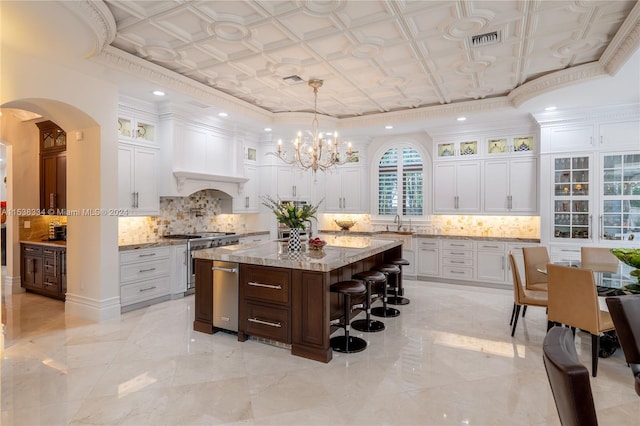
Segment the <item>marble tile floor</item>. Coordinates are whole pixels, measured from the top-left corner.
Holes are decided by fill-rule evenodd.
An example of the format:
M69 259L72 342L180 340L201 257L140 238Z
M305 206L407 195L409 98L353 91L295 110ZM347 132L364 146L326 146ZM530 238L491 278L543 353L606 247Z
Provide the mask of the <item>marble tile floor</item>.
M64 314L61 302L29 294L9 295L3 302L3 320L6 324L5 349L2 361L1 425L437 425L456 424L479 425L555 425L559 423L543 365L541 347L547 323L544 309L530 308L518 327L515 338L510 337L509 319L513 301L511 291L406 280L405 287L412 304L401 307L400 317L385 319L387 330L374 334L356 333L370 342L365 352L347 355L335 353L332 361L326 364L295 357L286 350L255 341L238 342L233 334L206 335L192 330L194 296L162 303L122 315L120 319L98 324ZM640 401L633 389L631 374L619 350L612 358L600 359L598 377L591 380L600 425L637 425L640 418ZM583 364L590 366L590 339L579 331L576 343Z

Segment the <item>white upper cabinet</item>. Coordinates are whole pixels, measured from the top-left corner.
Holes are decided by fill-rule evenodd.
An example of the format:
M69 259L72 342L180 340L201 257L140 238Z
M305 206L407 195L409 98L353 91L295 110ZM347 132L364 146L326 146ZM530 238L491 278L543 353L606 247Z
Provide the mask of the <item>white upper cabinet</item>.
M435 160L449 160L454 157L471 159L472 158L477 158L480 154L480 144L478 140L472 139L460 141L451 141L437 142L435 145Z
M135 118L128 116L118 116L118 135L120 140L132 143L150 145L156 145L156 133L157 123L153 120L142 118Z
M489 137L484 140L482 146L482 153L485 158L493 158L506 155L513 156L521 156L534 154L537 151L536 140L533 135L525 135L523 136L507 136Z
M538 211L537 196L538 181L537 164L537 159L530 157L525 158L505 158L494 160L485 160L484 165L484 185L483 189L484 199L484 211L488 213L527 214L534 214Z
M259 199L258 188L259 170L257 166L245 165L245 176L248 180L242 187L242 188L239 192L239 196L233 198L233 213L259 213Z
M480 161L472 161L470 162L450 162L435 164L434 169L434 213L451 213L456 214L477 212L481 212L481 188Z
M286 200L309 199L311 195L310 192L310 178L312 174L311 170L304 171L294 166L279 166L277 169L277 195L279 199Z
M362 179L363 168L358 166L338 166L334 171L326 173L325 182L325 213L365 213L364 208L365 204L362 199L364 192L362 187L363 177Z
M625 147L628 147L632 149L638 149L640 146L640 120L633 120L631 121L607 123L600 124L599 129L599 142L602 147L607 148L611 147L617 149Z
M159 211L159 198L157 177L158 163L158 149L137 146L121 143L118 147L118 207L130 216L157 215Z

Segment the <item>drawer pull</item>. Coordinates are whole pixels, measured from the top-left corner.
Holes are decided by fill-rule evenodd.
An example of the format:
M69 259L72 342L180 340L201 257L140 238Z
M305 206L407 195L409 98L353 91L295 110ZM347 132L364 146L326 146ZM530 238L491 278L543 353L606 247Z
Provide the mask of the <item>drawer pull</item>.
M464 247L467 245L463 244L460 244L450 243L450 246L455 247Z
M458 274L465 274L465 272L461 271L452 270L449 272L453 273Z
M156 270L155 266L154 268L142 269L138 271L141 273L146 272L150 272Z
M464 261L460 261L450 260L450 263L458 264L462 264L466 263Z
M452 255L457 255L464 256L465 254L466 253L455 252L451 252Z
M49 286L55 286L58 284L51 283L46 281L45 280L44 285Z
M149 253L147 254L139 254L139 257L145 257L154 256L157 254L155 253Z
M39 249L27 247L26 246L25 251L31 252L35 251L39 251Z
M481 248L492 248L497 249L501 248L499 246L491 245L485 245Z
M46 249L45 248L44 253L49 254L53 254L54 252L52 250Z
M255 318L249 318L248 321L251 322L255 323L269 326L273 327L280 328L282 327L281 323L277 322L273 322L265 321Z
M143 292L155 289L157 287L155 286L151 286L151 287L140 289L139 288L139 292Z
M232 273L236 273L238 272L238 268L232 268L216 267L212 267L212 270L216 271L220 271Z
M278 284L279 285L264 284L256 282L248 282L248 285L252 286L268 288L272 289L281 290L282 288L282 286Z

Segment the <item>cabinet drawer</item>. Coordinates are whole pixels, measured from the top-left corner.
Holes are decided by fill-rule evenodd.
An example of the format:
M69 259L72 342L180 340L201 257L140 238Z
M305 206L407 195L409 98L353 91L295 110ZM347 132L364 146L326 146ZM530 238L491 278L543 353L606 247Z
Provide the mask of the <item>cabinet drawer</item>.
M22 248L22 252L23 254L32 255L42 255L42 248L41 246L31 245L24 245L23 243Z
M42 288L45 292L50 293L57 296L59 292L59 281L57 277L51 276L47 276L45 275L43 282L43 286Z
M474 248L473 243L474 245L473 241L462 241L452 240L448 240L443 242L443 248L446 249L461 250L459 249L468 250L473 250Z
M147 249L131 250L125 251L120 253L120 264L151 260L160 259L158 258L168 259L170 255L170 247L161 247L159 248Z
M473 278L473 270L470 268L461 268L449 266L443 266L443 276L451 278L470 280Z
M245 273L241 275L244 296L247 298L270 302L274 302L288 305L290 301L290 271L286 269L276 268L269 268L252 266L245 269Z
M163 278L141 281L126 285L122 285L120 289L121 293L121 305L123 306L142 301L169 294L170 290L170 277L163 277Z
M120 282L128 282L147 279L155 277L168 276L170 273L170 263L165 259L156 259L158 260L121 265L120 270Z
M473 251L471 250L449 249L446 249L444 250L443 251L443 256L445 257L466 258L473 259Z
M440 241L435 239L418 239L418 248L439 248L440 245Z
M579 260L581 259L581 249L578 247L555 247L551 246L549 252L550 258L552 262L566 261Z
M56 254L59 250L54 249L47 247L43 247L42 252L46 259L47 257L51 258L56 255Z
M447 257L443 257L443 265L456 266L469 267L473 267L473 259L471 258L454 257L454 258Z
M505 251L506 247L506 243L494 242L478 242L477 245L477 249L480 250L503 251Z
M247 304L247 317L243 326L245 333L250 335L263 337L286 343L290 343L290 328L289 309L271 305L256 304L249 302Z

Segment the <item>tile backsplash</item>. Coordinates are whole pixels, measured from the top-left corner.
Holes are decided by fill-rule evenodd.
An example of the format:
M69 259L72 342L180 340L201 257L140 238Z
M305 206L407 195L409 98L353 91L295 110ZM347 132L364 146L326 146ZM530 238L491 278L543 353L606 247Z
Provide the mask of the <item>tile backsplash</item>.
M186 234L207 231L244 233L251 215L229 214L223 214L223 203L232 201L219 199L217 192L212 190L203 190L186 197L160 197L160 212L159 216L139 217L125 217L119 218L119 243L152 241L165 234Z
M19 217L19 240L28 241L39 241L48 237L49 233L49 224L52 222L57 222L62 225L67 224L67 216L39 215L41 216L23 216ZM25 222L29 222L29 228L25 228Z

